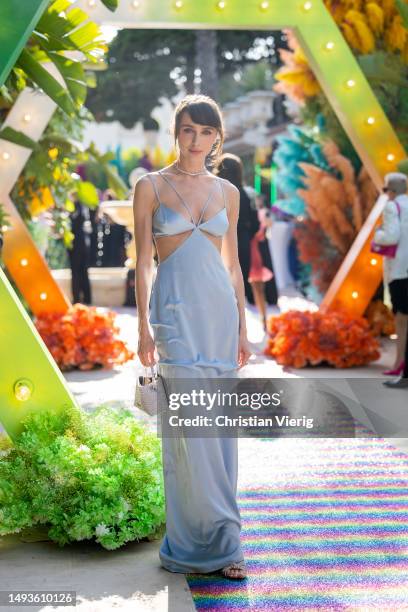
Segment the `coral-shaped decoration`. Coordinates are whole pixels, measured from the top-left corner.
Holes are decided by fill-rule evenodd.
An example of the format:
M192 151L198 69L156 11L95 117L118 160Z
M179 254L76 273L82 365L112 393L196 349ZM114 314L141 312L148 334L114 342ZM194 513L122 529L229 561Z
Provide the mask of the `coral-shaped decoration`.
M380 358L379 344L371 332L367 320L362 317L355 317L341 311L315 312L289 311L277 316L273 316L268 319L268 331L270 335L264 354L273 357L281 365L299 368L324 364L339 368L346 368L365 365Z
M112 311L103 311L97 307L75 304L65 314L53 313L43 313L37 317L35 324L41 336L61 370L70 370L76 368L87 370L97 367L110 368L124 363L134 358L134 354L119 337L119 329L115 323L116 313Z

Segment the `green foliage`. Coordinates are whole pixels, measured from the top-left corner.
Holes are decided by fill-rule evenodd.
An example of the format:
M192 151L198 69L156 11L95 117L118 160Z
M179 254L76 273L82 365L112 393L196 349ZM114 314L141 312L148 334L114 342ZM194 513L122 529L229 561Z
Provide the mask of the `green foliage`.
M220 100L221 104L236 100L236 98L249 92L256 90L271 90L274 82L273 72L270 61L265 60L261 60L254 64L249 64L243 67L241 71L237 73L226 73L220 80Z
M154 537L165 521L164 496L160 441L132 416L127 410L101 406L90 415L72 407L58 414L42 411L33 412L24 422L24 430L14 444L3 438L0 444L0 499L0 535L12 534L36 525L45 525L52 540L63 546L71 542L94 538L106 549L113 550L128 542L146 537Z
M85 205L91 208L97 207L99 202L99 198L97 190L93 184L87 181L79 181L77 185L77 196L80 202Z
M70 117L79 111L85 100L89 83L83 64L84 58L88 64L95 64L101 60L107 48L100 27L89 19L88 14L76 7L67 10L71 4L70 0L56 0L51 3L37 24L27 44L16 63L5 85L0 92L1 99L10 105L12 97L27 85L42 89ZM44 62L52 62L65 80L66 88L43 66ZM80 52L82 59L66 58L66 52ZM113 10L118 2L111 0L106 0L106 5Z
M117 9L119 0L101 0L101 1L105 7L112 11L114 11Z
M349 159L358 173L361 167L361 161L359 157L333 109L323 94L310 99L307 103L301 110L301 118L303 123L307 126L312 127L318 125L321 131L321 136L331 138L337 145L343 155Z
M151 30L124 30L120 31L109 47L108 70L96 72L97 88L88 91L87 105L94 115L97 121L118 121L127 128L131 128L139 121L144 121L149 118L153 109L160 104L160 97L172 98L179 92L181 87L188 93L194 93L196 88L194 71L196 67L196 34L194 30ZM220 102L228 101L228 85L236 86L238 91L246 91L250 84L245 85L245 67L251 65L255 66L262 61L275 65L280 59L276 52L277 40L281 41L281 32L263 32L248 30L219 30L217 34L217 68L221 81L226 80L221 89ZM255 74L257 70L247 77L252 78L257 85L265 78ZM241 76L241 86L232 78L235 73ZM280 42L279 46L285 46L285 42ZM201 79L206 80L205 72Z
M0 130L0 139L5 140L26 148L33 149L37 148L37 142L33 140L23 133L14 129L14 128L8 126Z
M405 1L403 0L395 0L395 3L398 10L402 18L403 23L406 28L408 28L408 7Z
M55 238L61 238L68 248L71 244L73 236L70 230L69 212L74 209L74 202L77 198L84 204L92 208L98 206L99 198L96 188L89 182L83 181L77 173L78 167L93 163L105 179L106 183L115 190L119 198L126 197L128 188L119 176L116 169L111 163L113 154L100 154L92 143L86 150L81 143L85 121L90 117L85 108L76 118L69 118L59 108L52 118L48 126L29 159L12 192L12 197L21 215L26 221L38 213L31 208L32 199L38 197L40 201L44 201L44 187L48 188L53 202L44 203L44 210L52 204L51 212L53 217Z

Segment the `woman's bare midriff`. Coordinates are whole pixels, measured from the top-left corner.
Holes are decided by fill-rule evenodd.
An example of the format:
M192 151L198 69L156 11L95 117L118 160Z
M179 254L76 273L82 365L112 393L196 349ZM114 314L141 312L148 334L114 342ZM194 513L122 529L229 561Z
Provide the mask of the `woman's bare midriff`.
M179 248L186 239L191 235L192 231L188 229L188 231L172 236L156 236L155 239L158 253L159 263L163 263L173 252ZM221 254L222 237L214 236L205 231L200 229L200 230L214 245Z

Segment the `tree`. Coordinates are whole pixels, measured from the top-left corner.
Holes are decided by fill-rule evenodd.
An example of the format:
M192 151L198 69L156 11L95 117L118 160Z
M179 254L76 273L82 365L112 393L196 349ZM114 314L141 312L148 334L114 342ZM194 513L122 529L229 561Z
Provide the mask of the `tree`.
M201 82L200 92L217 100L219 96L218 61L217 60L217 32L213 30L197 30L195 34L196 68L200 70Z
M215 91L215 97L221 104L228 100L228 88L217 86L217 80L221 83L224 78L231 78L236 73L243 73L246 66L257 63L261 59L269 62L274 70L280 62L276 49L285 45L285 41L280 32L272 32L221 30L216 32L185 30L152 30L121 30L111 44L108 55L108 70L96 73L97 87L89 91L86 104L93 113L97 121L112 121L117 120L126 127L131 128L139 121L148 119L153 108L158 105L161 97L173 98L182 88L188 93L200 92L208 85L219 89L220 95ZM209 46L204 47L203 39L211 34L211 53ZM196 67L201 69L201 87L195 71Z

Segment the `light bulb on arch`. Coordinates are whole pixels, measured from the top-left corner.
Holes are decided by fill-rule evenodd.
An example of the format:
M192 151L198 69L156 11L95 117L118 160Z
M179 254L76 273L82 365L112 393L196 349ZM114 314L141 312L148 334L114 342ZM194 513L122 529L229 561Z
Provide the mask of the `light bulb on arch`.
M20 379L15 382L13 390L16 399L20 401L27 401L31 397L33 390L33 385L30 380L26 379Z
M357 291L353 291L351 295L353 299L357 299L359 297L359 293Z
M28 260L26 258L22 258L20 261L20 263L22 267L26 267L28 264Z

